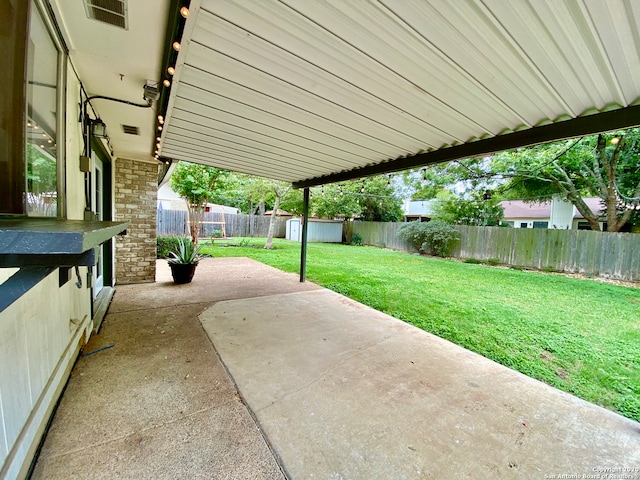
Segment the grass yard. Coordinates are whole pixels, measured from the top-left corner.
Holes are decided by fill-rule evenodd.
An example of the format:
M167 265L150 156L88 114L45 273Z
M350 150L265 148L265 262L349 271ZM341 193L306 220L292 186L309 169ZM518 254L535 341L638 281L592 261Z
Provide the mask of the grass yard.
M307 258L307 279L453 342L493 360L589 401L598 404L640 422L640 289L563 276L468 264L450 260L424 257L374 248L329 244L309 244ZM250 246L208 247L204 251L216 257L246 256L288 272L299 272L300 243L277 239L271 251L250 247L265 244L263 239L249 239Z

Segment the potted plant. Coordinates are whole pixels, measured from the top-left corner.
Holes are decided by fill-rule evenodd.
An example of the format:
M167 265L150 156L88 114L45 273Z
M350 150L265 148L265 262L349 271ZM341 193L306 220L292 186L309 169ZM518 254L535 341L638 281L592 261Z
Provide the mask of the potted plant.
M183 284L191 282L197 266L200 260L204 256L200 254L201 246L195 246L191 240L186 238L180 237L177 245L169 254L168 263L171 269L173 279L175 284Z

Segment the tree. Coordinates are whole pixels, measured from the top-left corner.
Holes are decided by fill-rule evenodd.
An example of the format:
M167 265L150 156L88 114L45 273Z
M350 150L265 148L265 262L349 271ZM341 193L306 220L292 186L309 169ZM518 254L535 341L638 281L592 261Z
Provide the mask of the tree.
M357 200L356 193L361 186L351 182L346 182L343 184L329 184L316 188L312 190L311 204L310 209L314 215L320 218L334 219L337 218L351 218L360 214L361 208Z
M473 192L467 197L461 197L450 194L438 202L434 204L435 217L449 224L484 226L500 226L504 215L504 211L497 200L486 193Z
M190 226L190 233L194 246L197 246L199 232L204 216L206 204L220 199L220 194L215 192L219 189L223 190L223 185L227 172L213 167L184 162L180 162L172 175L171 180L172 189L186 201L188 209Z
M594 196L600 198L604 207L608 232L617 232L630 219L640 204L640 128L635 128L624 131L612 132L587 137L500 153L494 156L492 166L494 172L502 172L510 178L504 190L512 189L526 197L550 198L554 193L574 204L593 230L600 230L598 212L593 212L585 202L583 197Z
M616 232L628 221L640 222L640 128L635 128L624 131L611 132L581 138L556 142L497 153L490 157L464 159L427 167L419 172L405 175L405 181L411 184L415 190L433 194L440 188L461 192L475 191L477 195L488 188L494 190L494 197L540 201L549 200L555 195L572 203L595 231L600 229L598 212L592 212L584 201L584 197L600 197L604 208L608 231Z
M365 221L386 222L394 222L402 220L403 214L401 199L395 195L395 188L393 184L385 174L371 177L359 184L361 196L357 198L361 207L360 217Z
M275 196L275 199L269 224L268 234L264 248L267 249L272 249L272 241L274 232L275 220L278 215L278 211L282 198L284 198L291 189L291 185L283 182L272 180L271 183L271 187L272 191Z
M314 188L311 204L313 213L320 218L347 218L358 217L367 221L396 221L401 220L403 215L401 199L395 195L395 188L387 175L379 175L360 180L349 181L338 184L331 184Z

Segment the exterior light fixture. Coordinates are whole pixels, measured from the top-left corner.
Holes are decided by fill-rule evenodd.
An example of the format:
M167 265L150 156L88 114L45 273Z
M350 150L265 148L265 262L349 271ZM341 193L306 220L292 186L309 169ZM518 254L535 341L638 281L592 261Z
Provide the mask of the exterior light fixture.
M163 81L163 85L166 87L169 87L171 84L170 80L166 79Z
M157 138L156 136L156 141L159 142L161 141L161 137L159 135Z
M158 131L162 131L163 129L162 125L158 125L157 129Z
M172 46L175 51L179 51L181 47L180 43L178 41L174 41L176 42L173 42Z
M158 88L157 83L148 83L143 86L143 99L150 105L155 101L159 99L160 94Z
M172 76L173 76L175 72L175 68L171 66L170 65L167 69L167 73Z
M158 121L161 125L164 124L164 119L162 115L158 115L158 118L157 116Z
M91 132L94 137L103 138L107 138L106 130L106 126L104 122L99 118L91 121Z
M189 15L189 9L185 6L184 6L180 8L180 14L186 19Z
M620 139L619 137L613 137L612 139L611 137L610 143L615 145L619 143Z

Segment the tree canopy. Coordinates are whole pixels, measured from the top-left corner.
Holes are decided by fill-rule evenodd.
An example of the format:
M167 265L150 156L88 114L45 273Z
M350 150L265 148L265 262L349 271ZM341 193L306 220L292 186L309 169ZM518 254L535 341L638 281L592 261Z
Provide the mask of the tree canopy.
M594 230L600 230L600 222L605 221L609 232L619 231L626 222L640 223L640 128L624 130L501 152L490 157L467 159L432 166L421 171L421 175L405 175L406 182L413 184L417 195L432 195L423 198L433 198L443 189L460 192L475 192L475 197L487 189L493 190L493 199L522 199L526 201L540 201L549 200L555 195L572 203ZM599 197L604 208L604 219L599 216L599 212L592 211L583 199L587 197Z
M402 219L403 215L401 198L395 194L395 188L387 175L378 175L359 180L348 181L337 184L331 184L314 188L310 209L313 214L321 218L348 218L357 217L367 221L379 221L383 222L398 221Z
M205 208L207 203L220 203L226 189L225 181L229 176L229 172L212 167L186 162L180 162L171 176L171 188L186 201L189 211L190 231L193 243L197 245L199 232L204 216Z

